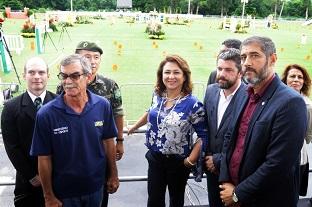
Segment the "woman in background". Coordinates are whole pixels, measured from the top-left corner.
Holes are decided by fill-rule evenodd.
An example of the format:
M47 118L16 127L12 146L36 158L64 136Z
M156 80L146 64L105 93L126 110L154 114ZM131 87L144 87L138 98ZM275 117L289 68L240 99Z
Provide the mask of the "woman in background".
M189 176L190 170L195 164L200 156L202 142L207 144L207 129L205 125L205 117L203 105L197 98L192 95L192 91L191 72L187 63L184 59L177 55L169 55L160 64L157 73L157 80L151 106L136 123L130 128L128 133L130 134L140 127L147 123L146 138L145 146L149 149L145 156L148 161L148 207L165 207L165 197L166 189L168 186L170 201L170 207L184 207L184 197L185 187ZM193 140L193 133L195 130L197 137Z
M285 69L282 75L282 81L287 85L295 90L300 93L305 101L307 107L308 117L308 126L306 135L301 152L300 169L300 178L299 182L300 186L300 190L299 192L300 196L306 196L308 184L309 170L309 166L307 150L307 144L311 143L312 137L312 103L309 98L311 85L311 79L306 69L298 64L289 64Z

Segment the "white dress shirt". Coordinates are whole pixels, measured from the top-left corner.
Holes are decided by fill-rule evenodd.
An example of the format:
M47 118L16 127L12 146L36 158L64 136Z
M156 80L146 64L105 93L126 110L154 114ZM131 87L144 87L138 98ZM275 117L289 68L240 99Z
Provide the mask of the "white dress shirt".
M241 84L238 84L238 87L230 94L226 97L224 93L224 89L220 90L220 96L218 105L217 124L218 129L220 124L220 123L227 108L233 97L237 91Z
M29 95L33 103L35 100L38 96L37 96L33 94L29 91L27 89L27 92ZM42 104L46 95L46 91L47 90L43 91L39 97L41 98L42 102Z

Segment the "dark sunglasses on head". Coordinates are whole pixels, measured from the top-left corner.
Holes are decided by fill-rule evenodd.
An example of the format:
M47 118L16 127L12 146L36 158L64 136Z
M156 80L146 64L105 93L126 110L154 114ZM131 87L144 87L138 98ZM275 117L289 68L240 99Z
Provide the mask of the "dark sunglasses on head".
M77 72L71 74L67 74L60 72L57 76L59 80L66 80L68 77L72 80L77 80L81 77L80 76L87 74L85 73L79 74L81 73Z

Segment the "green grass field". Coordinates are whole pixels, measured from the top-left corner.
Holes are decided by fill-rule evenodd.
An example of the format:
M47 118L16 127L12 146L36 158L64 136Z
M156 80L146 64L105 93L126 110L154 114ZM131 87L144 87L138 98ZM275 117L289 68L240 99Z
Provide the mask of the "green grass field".
M45 40L46 51L41 56L51 65L50 70L51 75L49 85L49 89L54 91L55 85L59 82L55 76L58 72L57 65L61 58L69 54L73 53L75 47L79 41L86 40L97 42L105 51L102 57L102 62L100 73L113 79L122 87L122 93L127 115L127 119L136 119L147 107L151 97L152 85L155 81L157 66L166 54L179 54L187 60L191 68L193 81L198 82L203 84L197 84L201 87L205 85L211 70L215 69L215 60L220 44L224 39L231 38L237 38L242 40L247 37L253 35L261 35L271 37L276 44L278 57L276 68L276 72L280 74L286 65L292 63L296 63L301 64L308 68L312 75L312 35L312 26L306 27L301 26L301 22L278 22L279 29L275 30L262 28L253 29L249 29L247 34L235 34L227 30L219 30L218 27L222 19L209 19L195 20L190 26L163 25L163 29L165 33L165 40L152 40L148 39L145 33L146 24L140 23L128 24L122 19L118 19L113 25L111 20L92 20L94 24L79 25L75 24L74 27L67 27L67 32L60 32L49 33L49 35L58 49L58 51L53 47L52 42L49 37ZM23 65L26 59L32 56L36 55L36 51L32 51L30 46L33 39L24 39L25 47L21 55L12 54L19 75L22 81L22 75ZM3 30L5 34L19 34L24 20L8 20L4 21ZM17 82L16 74L12 71L8 74L0 73L2 82ZM300 45L301 36L304 32L308 37L308 43L305 45ZM151 85L137 86L130 91L128 84L148 83ZM201 100L204 89L200 89L196 92ZM118 53L118 46L122 48ZM114 64L117 70L113 70ZM156 49L153 44L158 46ZM128 103L131 107L127 107Z

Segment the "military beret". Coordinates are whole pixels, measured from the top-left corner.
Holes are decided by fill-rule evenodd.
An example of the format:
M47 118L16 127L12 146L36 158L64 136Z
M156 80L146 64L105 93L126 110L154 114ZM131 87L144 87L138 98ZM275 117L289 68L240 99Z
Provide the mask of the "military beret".
M98 52L102 55L103 54L103 50L95 43L93 42L83 41L81 42L77 45L76 50L87 50L89 51Z

